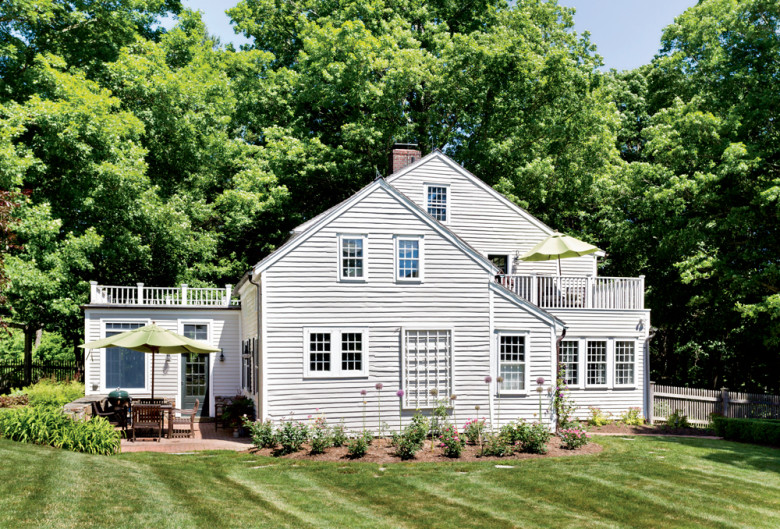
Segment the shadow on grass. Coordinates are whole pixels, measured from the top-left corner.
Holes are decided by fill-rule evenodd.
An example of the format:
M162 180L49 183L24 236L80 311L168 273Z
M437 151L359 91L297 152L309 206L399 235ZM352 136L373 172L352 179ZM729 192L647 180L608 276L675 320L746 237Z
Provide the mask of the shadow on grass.
M660 442L677 444L700 448L712 448L711 452L700 458L717 463L730 465L744 469L750 469L773 472L780 474L780 449L773 447L722 440L687 438L660 436L656 439Z

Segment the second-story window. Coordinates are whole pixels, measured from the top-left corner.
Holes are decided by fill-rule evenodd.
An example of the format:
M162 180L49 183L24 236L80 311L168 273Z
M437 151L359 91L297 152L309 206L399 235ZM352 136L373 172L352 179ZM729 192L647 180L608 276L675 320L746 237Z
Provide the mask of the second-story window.
M344 281L355 280L364 280L367 276L367 237L360 235L342 235L339 239L339 278Z
M426 199L427 211L432 217L441 222L447 223L449 219L449 210L448 206L449 200L449 190L448 186L436 185L427 185Z
M421 282L423 278L423 240L422 236L396 236L396 257L395 264L397 281Z

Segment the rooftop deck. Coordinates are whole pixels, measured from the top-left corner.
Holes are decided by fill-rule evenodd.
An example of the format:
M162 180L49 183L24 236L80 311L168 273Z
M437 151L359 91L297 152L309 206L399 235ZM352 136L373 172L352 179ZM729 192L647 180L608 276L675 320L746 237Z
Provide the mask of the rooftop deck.
M240 306L240 301L232 298L232 285L227 285L223 288L192 288L185 284L178 287L148 287L139 282L136 286L116 286L100 285L95 282L91 282L90 304L103 305L164 307L172 306L185 307L229 308Z
M533 275L498 275L496 281L519 297L544 309L602 309L619 310L644 309L644 275L636 278L616 277L551 276Z

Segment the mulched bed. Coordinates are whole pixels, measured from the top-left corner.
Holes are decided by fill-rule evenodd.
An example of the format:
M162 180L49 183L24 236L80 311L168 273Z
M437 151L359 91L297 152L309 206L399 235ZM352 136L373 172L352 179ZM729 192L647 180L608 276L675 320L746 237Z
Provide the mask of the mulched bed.
M596 443L590 443L575 450L567 450L560 448L560 439L554 436L548 443L548 453L543 455L538 454L518 453L505 457L479 457L480 450L479 446L466 445L460 458L451 458L444 456L441 449L436 446L432 452L430 440L426 442L424 448L417 452L415 458L409 461L419 462L487 461L506 462L527 459L595 454L602 451L603 447ZM359 459L350 459L347 455L347 447L330 448L323 454L311 455L309 446L304 446L303 450L295 453L278 456L286 459L320 461L350 461L376 463L390 463L401 462L389 440L374 440L365 456ZM273 449L252 449L248 452L259 455L270 456L275 456Z
M587 427L591 433L617 433L629 435L636 434L669 435L683 435L706 436L712 436L713 432L704 428L670 428L663 425L650 425L630 426L618 423L614 423L598 427Z

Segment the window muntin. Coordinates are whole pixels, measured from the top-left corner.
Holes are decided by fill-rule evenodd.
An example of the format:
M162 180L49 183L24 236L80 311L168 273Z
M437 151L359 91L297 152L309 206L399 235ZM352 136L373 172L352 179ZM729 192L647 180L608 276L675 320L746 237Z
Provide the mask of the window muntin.
M339 239L339 276L341 280L364 280L367 276L367 238L364 236L354 235L342 235Z
M395 241L395 275L396 281L403 282L422 282L424 274L424 255L423 236L419 235L399 235L394 237Z
M635 350L635 341L615 341L615 385L633 385L635 382L635 361L636 357Z
M405 409L433 408L442 400L448 403L451 392L452 330L403 330L403 387L404 391L403 404ZM435 389L436 396L430 392Z
M560 365L563 371L563 380L565 384L573 386L579 385L579 342L575 340L563 340L560 345Z
M146 357L145 353L121 347L112 347L105 350L105 388L144 389L146 377ZM107 322L105 326L105 337L113 336L131 330L142 327L145 323L117 323Z
M204 342L208 341L208 324L183 324L183 335L188 338Z
M428 185L426 189L426 196L427 212L435 219L444 223L448 222L449 215L448 208L448 198L449 190L447 186L435 185Z
M329 377L351 377L368 375L368 329L332 329L312 328L304 330L304 376L312 378Z
M607 340L595 340L593 341L587 341L586 350L586 383L590 386L603 386L607 385Z
M503 381L500 387L501 392L523 392L526 388L526 341L525 336L513 334L499 334L499 375L503 377Z

